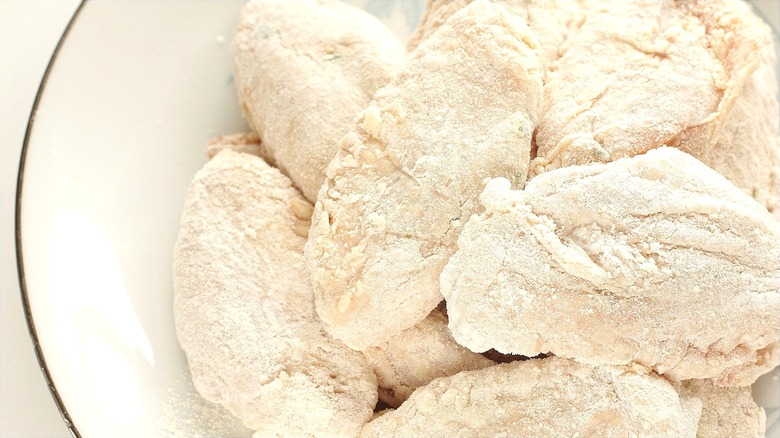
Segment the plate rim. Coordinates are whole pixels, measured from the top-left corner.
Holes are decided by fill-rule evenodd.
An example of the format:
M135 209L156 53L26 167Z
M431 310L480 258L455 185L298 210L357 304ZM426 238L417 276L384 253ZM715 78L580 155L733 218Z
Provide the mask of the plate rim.
M14 235L16 267L25 320L33 346L36 359L50 393L70 435L74 438L82 438L60 396L47 365L39 340L32 314L27 288L24 265L21 223L23 186L26 157L37 111L45 90L46 85L60 51L64 44L72 28L88 0L81 0L67 24L54 49L45 69L36 93L28 119L22 144L16 181L14 223Z

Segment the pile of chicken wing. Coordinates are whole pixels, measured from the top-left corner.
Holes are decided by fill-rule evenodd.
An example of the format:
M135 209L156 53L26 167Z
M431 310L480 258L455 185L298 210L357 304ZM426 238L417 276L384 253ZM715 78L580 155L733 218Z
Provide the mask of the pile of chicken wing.
M749 385L780 363L780 150L775 50L770 29L740 0L429 0L421 22L405 47L374 16L335 0L251 0L243 9L232 45L234 80L241 108L252 132L214 138L207 146L208 163L196 174L188 194L174 256L174 313L177 332L199 394L237 415L257 436L355 437L612 436L659 437L763 437L766 414L752 399Z

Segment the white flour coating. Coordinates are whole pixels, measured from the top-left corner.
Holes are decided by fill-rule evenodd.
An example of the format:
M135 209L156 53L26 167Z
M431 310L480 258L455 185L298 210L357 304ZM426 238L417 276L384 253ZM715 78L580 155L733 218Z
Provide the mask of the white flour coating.
M719 386L744 386L779 364L780 324L780 224L766 209L711 169L684 152L666 146L636 157L603 164L567 167L548 172L531 180L523 191L512 191L507 180L491 180L481 197L487 212L469 220L458 241L459 249L441 274L442 292L447 300L450 329L458 342L474 351L495 350L530 356L547 352L593 364L640 364L675 380L713 377Z
M588 12L595 1L618 1L616 0L492 0L506 9L516 17L528 25L534 35L540 43L540 55L543 65L548 66L551 62L560 57L559 48L566 39L568 35L577 29L585 19ZM426 7L418 26L407 41L407 50L412 51L444 24L448 18L474 0L426 0Z
M563 358L547 358L498 365L480 370L462 372L450 377L440 378L415 391L400 408L386 413L367 424L361 434L361 438L388 437L567 437L662 437L695 438L702 403L694 397L680 396L666 380L658 376L628 369L607 366L591 367Z
M426 0L426 5L417 27L408 38L407 43L407 50L412 53L421 43L427 39L453 15L460 10L472 2L472 0ZM502 6L507 6L502 2L494 1L494 3L502 3Z
M539 157L532 163L529 178L554 168L591 162L606 162L639 154L662 145L679 147L705 162L772 211L777 209L780 201L780 146L778 136L776 61L771 29L740 0L693 0L688 2L667 0L497 0L526 21L540 43L544 67L545 101L535 137ZM451 16L472 0L428 0L428 7L409 43L411 49L427 38Z
M252 0L242 10L232 49L234 79L242 110L248 122L263 141L262 146L275 165L288 176L310 201L314 202L325 175L325 169L339 148L339 142L353 124L356 116L368 103L377 89L386 84L394 77L397 65L406 57L403 48L388 29L369 13L336 0Z
M393 407L399 407L416 388L424 385L437 378L452 375L462 371L479 369L494 365L494 362L457 344L448 329L446 317L439 310L433 310L430 315L414 326L401 332L390 340L375 347L368 348L363 353L378 379L380 400Z
M477 198L486 178L503 175L523 187L530 158L530 139L541 96L541 70L536 51L536 42L526 26L512 18L503 8L481 0L462 10L414 52L393 83L379 90L357 124L342 142L343 149L330 165L316 205L306 255L311 270L318 312L331 334L359 351L387 340L422 320L441 300L437 278L453 249L463 222L480 207Z
M780 108L778 104L777 59L775 48L771 40L771 31L762 23L761 28L765 29L766 43L761 51L761 60L756 70L745 83L741 93L735 100L732 110L723 123L716 145L699 157L703 162L722 174L758 201L767 206L780 220L780 116Z
M527 24L539 42L542 61L546 71L552 62L560 57L559 48L569 35L576 31L584 21L591 7L598 2L613 1L619 0L492 0L496 3L504 7L515 16ZM444 24L448 18L474 0L427 0L425 10L421 18L419 26L410 37L407 43L408 50L412 51Z
M271 159L265 155L267 151L262 147L260 138L254 133L240 133L215 137L207 142L205 151L208 158L211 159L224 149L229 149L235 152L245 153L261 157L267 162Z
M764 410L754 402L750 387L739 387L721 388L716 386L707 378L702 380L690 380L682 382L679 391L682 396L699 398L702 402L702 413L698 425L697 438L761 438L765 437L766 417Z
M355 436L370 417L377 400L376 379L363 357L327 335L315 313L313 297L303 254L312 206L291 185L290 180L255 156L224 150L207 163L196 175L190 188L174 253L174 314L179 341L186 354L196 388L206 399L225 406L260 436Z

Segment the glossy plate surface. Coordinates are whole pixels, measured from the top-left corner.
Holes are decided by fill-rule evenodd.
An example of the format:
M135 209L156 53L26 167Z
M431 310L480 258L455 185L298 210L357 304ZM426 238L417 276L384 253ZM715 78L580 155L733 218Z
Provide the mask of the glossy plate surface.
M192 388L184 356L177 344L172 318L171 255L185 194L192 176L205 163L204 144L213 136L246 130L233 92L228 49L242 1L87 1L78 12L45 81L26 142L18 227L28 309L49 374L76 435L87 437L250 436L250 432L222 410L202 400ZM390 25L399 38L404 38L418 21L424 1L357 0L350 2L366 8ZM757 399L766 406L771 437L780 437L778 422L778 372L762 379Z

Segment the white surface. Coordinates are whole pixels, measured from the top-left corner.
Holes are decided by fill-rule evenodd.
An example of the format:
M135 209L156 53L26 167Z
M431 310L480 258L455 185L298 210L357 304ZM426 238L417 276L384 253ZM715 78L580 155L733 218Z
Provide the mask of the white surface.
M238 129L237 112L230 93L224 93L223 70L230 68L221 52L225 37L229 40L227 17L210 10L215 3L197 2L200 6L183 10L181 2L166 2L162 12L128 11L131 3L97 2L87 5L89 15L108 14L86 26L78 26L63 54L38 121L42 133L33 140L26 183L25 237L27 243L25 259L41 262L27 265L31 289L52 291L35 297L36 321L50 335L41 339L57 383L83 436L116 436L117 429L130 436L148 436L150 416L166 415L146 402L163 388L176 397L187 393L188 381L180 379L181 355L173 346L168 289L168 259L179 215L158 217L149 211L179 211L188 180L203 159L201 146L209 136ZM21 308L14 260L13 220L16 167L30 107L49 57L78 0L61 0L54 2L0 0L0 132L2 216L2 284L0 308L2 312L0 437L69 437L36 364ZM143 23L166 33L130 38L121 37ZM129 56L112 57L119 46L128 54L144 54L144 66L127 62ZM777 20L779 1L764 0L765 16ZM200 47L179 53L173 59L163 54L174 47ZM128 367L147 370L140 385ZM126 415L118 416L103 409L119 405ZM99 336L82 337L77 345L71 335L84 332ZM148 86L140 93L130 85L139 80ZM85 145L78 156L70 155L72 145ZM62 293L77 291L77 299L62 300ZM208 22L208 33L185 33L202 27ZM60 264L49 265L50 258L59 256ZM181 125L181 113L187 113L187 124ZM61 117L47 117L59 108ZM192 94L191 87L202 89L202 94ZM41 234L29 235L31 229L44 230ZM78 63L90 54L91 63ZM71 317L80 311L84 317ZM69 233L56 232L67 227Z
M0 4L0 167L0 218L2 251L0 255L0 337L0 436L11 438L61 438L70 437L50 394L37 364L23 314L16 273L14 242L14 207L17 167L25 129L33 100L45 68L61 34L78 4L78 0L40 1L2 0Z

